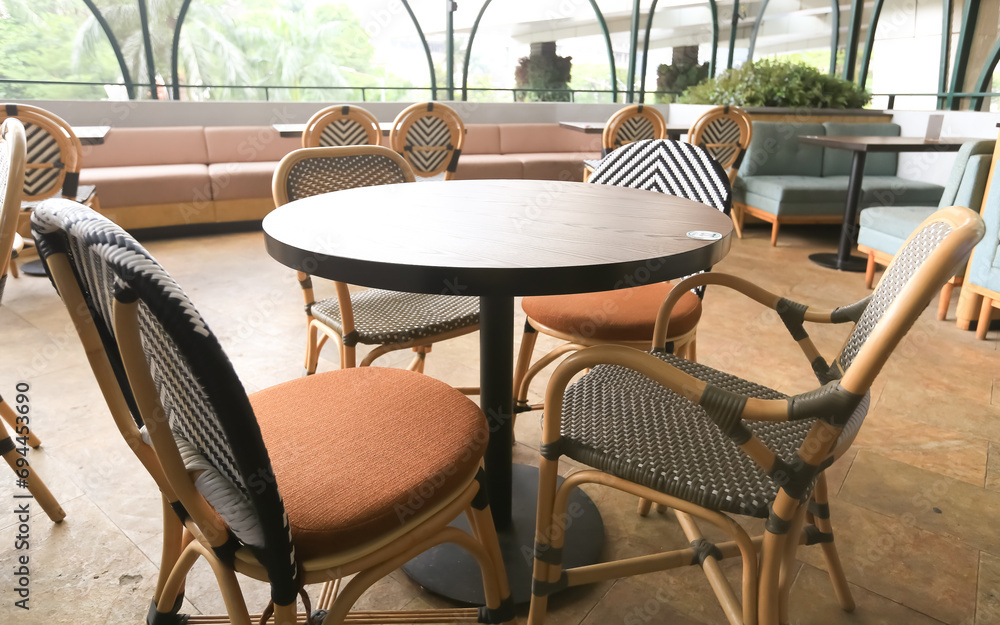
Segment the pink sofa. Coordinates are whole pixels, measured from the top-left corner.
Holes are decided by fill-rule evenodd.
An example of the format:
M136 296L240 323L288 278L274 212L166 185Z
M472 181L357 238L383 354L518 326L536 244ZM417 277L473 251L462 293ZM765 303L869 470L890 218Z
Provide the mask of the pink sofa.
M127 229L260 219L272 209L271 178L278 161L289 152L300 147L299 138L282 138L271 126L111 128L102 145L85 146L80 184L96 184L101 212ZM544 124L468 124L465 144L456 173L456 179L511 179L582 180L584 158L599 158L601 137Z

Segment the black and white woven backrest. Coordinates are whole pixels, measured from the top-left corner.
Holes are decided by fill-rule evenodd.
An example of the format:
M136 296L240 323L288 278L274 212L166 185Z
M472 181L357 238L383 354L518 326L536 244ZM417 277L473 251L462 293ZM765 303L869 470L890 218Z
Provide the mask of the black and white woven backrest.
M325 126L320 133L320 146L325 147L359 145L365 145L369 144L368 135L365 129L358 121L348 118L341 118L333 121Z
M51 196L60 191L59 184L64 171L60 150L56 137L47 130L36 124L24 123L27 142L27 164L23 191L24 197L37 199Z
M742 149L740 140L741 136L740 127L736 120L730 117L718 117L708 122L702 130L701 136L697 143L702 147L714 158L725 167L731 167L737 160Z
M228 551L241 543L250 548L268 571L274 600L286 604L295 599L297 590L295 554L284 509L259 428L245 392L231 364L213 333L180 287L140 244L122 229L94 211L69 200L53 199L44 202L32 213L32 228L44 260L65 250L96 322L113 338L112 307L117 293L125 292L138 300L140 334L149 369L176 443L188 469L202 472L195 485L230 527L238 543L230 542L219 556L232 557ZM108 357L121 363L117 350L108 349Z
M732 192L728 176L715 160L711 158L705 150L687 143L670 140L644 140L629 144L613 151L602 159L589 179L590 183L629 187L659 192L700 202L717 209L728 215L732 204ZM705 286L693 289L701 298L704 294Z
M870 300L837 359L841 371L846 371L863 348L869 337L891 305L895 302L904 289L936 248L953 230L952 226L942 221L930 221L924 223L922 228L896 256L894 261L883 276L872 295ZM835 377L840 377L835 366L831 373Z
M409 161L413 167L415 172L419 174L439 171L445 160L451 158L454 147L452 141L452 130L444 119L437 116L427 115L414 120L406 134L404 150L410 154Z
M320 156L304 158L298 161L289 169L285 185L289 201L335 191L359 187L401 183L406 182L407 178L399 163L386 155L378 154L349 154L337 156Z
M613 140L613 145L617 147L640 140L650 140L656 138L655 129L651 120L645 116L639 115L634 115L625 120L621 125L616 134Z

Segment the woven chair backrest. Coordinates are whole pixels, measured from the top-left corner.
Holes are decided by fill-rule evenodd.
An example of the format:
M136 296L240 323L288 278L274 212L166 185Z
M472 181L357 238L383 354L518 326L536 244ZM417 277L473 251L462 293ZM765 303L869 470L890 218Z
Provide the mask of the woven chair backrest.
M687 143L670 140L644 140L631 143L610 153L601 160L590 177L588 182L656 191L700 202L716 208L728 215L732 204L732 192L728 177L716 161L711 158L705 150Z
M746 113L740 108L733 106L724 106L711 109L698 119L689 133L689 141L707 151L725 169L738 168L752 137L752 124Z
M306 148L294 151L284 157L275 172L274 186L275 202L279 206L290 201L320 194L352 188L409 182L414 180L413 172L401 156L387 148L378 146L344 146L324 148Z
M831 377L839 377L859 361L866 370L862 375L872 379L889 355L942 286L965 260L976 243L982 238L983 220L971 210L959 207L950 207L935 212L920 225L896 254L873 293L859 320L837 358L831 370Z
M390 134L390 146L404 157L417 176L430 177L443 173L449 179L456 170L465 137L465 128L461 119L453 109L437 102L416 103L403 110L395 119Z
M626 107L618 111L609 118L602 136L603 147L607 152L636 141L666 138L666 121L662 114L654 108L640 104Z
M346 105L337 105L320 110L308 121L302 136L302 147L320 147L362 145L379 145L381 138L381 132L376 116L361 107Z
M94 319L114 341L106 349L109 360L122 362L117 347L122 338L115 335L111 312L116 297L137 302L140 339L165 420L173 435L172 441L189 471L201 472L194 484L226 523L238 542L231 538L226 548L247 545L268 572L274 598L294 599L297 590L295 557L283 505L259 427L244 389L214 334L180 287L140 244L117 225L90 209L67 199L48 199L32 213L32 227L44 262L54 253L66 252L78 285ZM163 448L153 448L162 457ZM158 415L144 415L147 421Z
M17 119L6 119L0 127L0 203L0 256L0 301L2 298L9 268L14 241L20 213L20 200L24 175L26 144L24 127Z
M37 201L60 194L64 197L75 198L79 182L80 163L82 158L82 145L69 124L57 115L34 106L18 104L5 104L5 115L21 121L24 126L27 143L25 174L22 201Z

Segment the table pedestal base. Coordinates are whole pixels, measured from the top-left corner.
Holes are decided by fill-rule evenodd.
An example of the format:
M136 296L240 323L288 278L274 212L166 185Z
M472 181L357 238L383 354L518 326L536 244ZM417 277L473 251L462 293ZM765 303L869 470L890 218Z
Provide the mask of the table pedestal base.
M46 275L44 267L41 260L37 259L23 264L18 267L21 272L28 276L43 277Z
M538 471L536 467L514 464L513 469L513 494L512 519L507 528L498 530L500 546L514 602L518 604L527 603L530 599L536 514ZM461 603L476 605L484 605L482 580L478 564L470 554L454 544L443 544L422 554L402 567L407 576L430 592ZM564 556L564 566L571 567L595 563L600 557L604 540L604 527L597 506L578 488L570 499ZM451 525L469 532L467 519L464 514Z
M865 272L867 265L867 258L851 255L844 261L838 261L838 253L817 253L809 256L810 261L827 268L853 272Z

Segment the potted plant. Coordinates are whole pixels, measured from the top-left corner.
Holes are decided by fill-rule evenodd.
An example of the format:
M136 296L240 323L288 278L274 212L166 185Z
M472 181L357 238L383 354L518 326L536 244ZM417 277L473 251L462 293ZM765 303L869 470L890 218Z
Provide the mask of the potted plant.
M515 72L515 80L517 89L528 89L532 91L518 91L515 98L519 101L570 101L569 84L571 77L572 57L563 57L556 55L555 42L544 42L532 45L530 56L521 58Z

